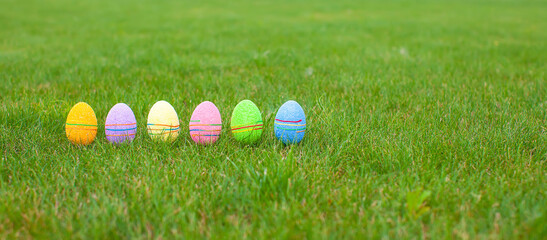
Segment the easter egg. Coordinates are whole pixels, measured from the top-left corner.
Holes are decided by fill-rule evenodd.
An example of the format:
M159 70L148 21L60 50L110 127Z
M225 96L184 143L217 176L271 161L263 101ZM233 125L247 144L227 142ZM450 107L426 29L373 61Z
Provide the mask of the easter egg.
M112 107L107 116L105 122L105 133L106 137L109 142L117 144L125 142L131 142L135 137L137 130L137 124L135 116L133 112L129 106L123 103L118 103Z
M86 102L80 102L73 106L69 113L67 117L65 128L67 138L74 144L83 145L87 145L93 142L96 136L97 132L97 120L94 112L92 108Z
M232 113L231 120L230 124L232 133L235 139L243 143L253 143L259 140L262 134L263 130L263 122L261 113L257 106L253 102L249 100L244 100L237 104Z
M199 144L208 145L206 144L211 144L217 141L220 135L222 126L221 116L219 110L212 102L206 101L199 104L194 110L190 120L189 127L190 134L193 141Z
M305 133L306 127L306 121L305 114L301 106L295 101L290 100L283 104L279 109L276 115L274 124L275 136L285 144L295 144L300 142L303 138Z
M151 109L148 116L147 123L147 127L148 133L153 140L157 140L168 141L172 142L177 138L180 129L178 116L175 110L172 105L167 102L162 100L155 103Z

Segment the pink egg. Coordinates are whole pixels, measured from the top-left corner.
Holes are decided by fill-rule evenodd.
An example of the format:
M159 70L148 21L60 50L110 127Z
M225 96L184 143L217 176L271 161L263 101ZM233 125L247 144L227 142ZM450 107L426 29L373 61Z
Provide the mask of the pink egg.
M212 102L206 101L198 105L195 109L191 117L189 125L189 129L192 140L197 143L205 145L211 144L217 141L220 135L222 126L221 116L219 110Z

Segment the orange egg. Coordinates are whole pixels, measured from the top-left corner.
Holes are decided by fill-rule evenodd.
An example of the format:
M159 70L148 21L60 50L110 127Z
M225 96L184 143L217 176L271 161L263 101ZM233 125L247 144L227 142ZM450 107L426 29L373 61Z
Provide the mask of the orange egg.
M66 134L67 138L74 144L81 145L86 145L91 144L94 140L96 136L97 132L97 119L93 110L90 105L84 102L79 102L71 109L67 117L66 126L65 124Z

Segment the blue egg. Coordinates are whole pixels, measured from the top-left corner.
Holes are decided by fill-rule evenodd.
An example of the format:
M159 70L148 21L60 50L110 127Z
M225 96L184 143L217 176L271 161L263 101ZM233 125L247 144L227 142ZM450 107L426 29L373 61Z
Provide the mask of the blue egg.
M275 136L281 141L285 144L295 144L301 142L305 134L306 126L306 121L305 114L301 106L295 101L290 100L283 104L279 109L276 115L274 124Z

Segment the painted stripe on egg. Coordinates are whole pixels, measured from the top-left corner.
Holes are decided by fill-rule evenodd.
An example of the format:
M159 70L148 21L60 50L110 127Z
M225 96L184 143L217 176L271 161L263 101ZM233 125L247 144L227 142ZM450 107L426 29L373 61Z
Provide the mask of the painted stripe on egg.
M297 121L291 121L285 120L275 119L275 121L283 122L290 123L298 123L302 121L302 119L301 119Z
M107 134L106 136L112 137L127 136L132 136L136 134L134 133L130 133L132 134Z
M181 125L174 125L158 124L149 123L146 125L151 126L162 126L169 127L173 128L173 127L177 128Z
M222 130L212 130L198 129L190 129L190 132L195 131L211 132L219 132Z
M277 129L291 131L297 131L304 130L307 128L297 128L293 129L283 128L279 128Z
M253 125L242 127L236 128L232 128L232 131L240 129L250 128L251 127L258 127L264 125L262 124L256 124L258 125Z
M262 128L255 128L253 129L247 129L235 131L231 132L234 133L239 133L251 131L264 129Z
M152 129L154 128L148 128L149 131L179 131L180 128L171 129L169 128L158 128Z
M306 124L292 124L280 123L276 123L274 124L289 126L306 126Z
M169 131L157 133L153 133L149 132L150 135L160 135L174 133L178 132L178 130L172 130L174 131Z
M222 126L222 124L191 124L188 126Z
M137 129L137 127L133 127L135 128L120 129L106 129L104 130L111 131L128 131Z
M70 130L78 130L93 131L97 131L97 128L86 128L72 127L68 127L65 129Z
M206 136L210 137L215 136L221 136L217 134L210 134L212 135L206 134L193 134L191 135L192 137L199 136Z

